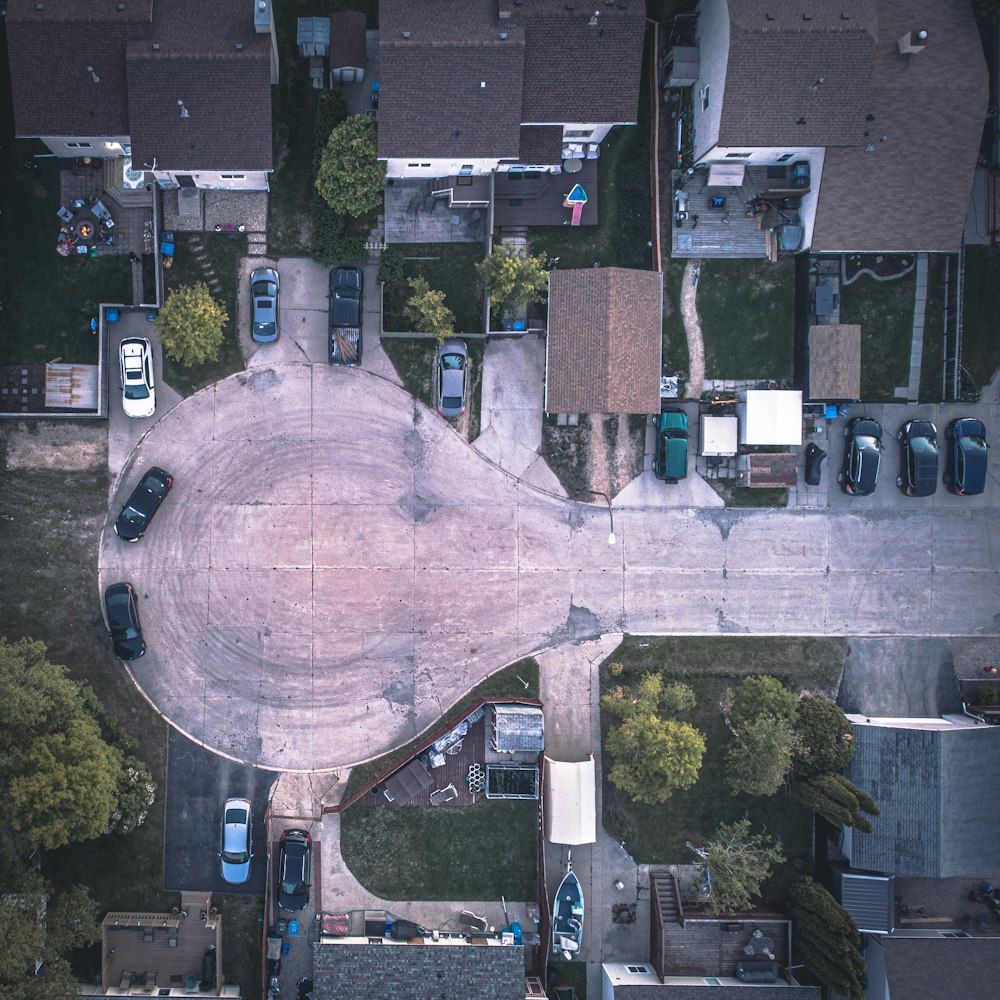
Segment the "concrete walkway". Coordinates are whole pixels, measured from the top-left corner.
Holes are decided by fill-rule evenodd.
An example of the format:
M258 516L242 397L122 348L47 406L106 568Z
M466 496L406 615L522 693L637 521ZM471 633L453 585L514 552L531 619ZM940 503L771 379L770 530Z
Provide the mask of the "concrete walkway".
M928 253L917 253L915 267L916 278L911 351L908 385L895 389L896 398L904 398L911 403L919 401L919 396L927 289L928 267Z

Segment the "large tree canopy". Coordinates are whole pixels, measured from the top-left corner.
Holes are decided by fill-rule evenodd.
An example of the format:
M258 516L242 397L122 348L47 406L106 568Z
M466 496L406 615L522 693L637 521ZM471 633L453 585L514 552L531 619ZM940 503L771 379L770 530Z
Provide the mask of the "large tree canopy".
M317 190L331 208L341 215L357 217L379 208L383 203L383 191L386 174L386 165L377 159L377 128L375 120L363 115L354 115L333 128L321 157L315 183Z
M164 350L171 358L186 366L201 364L218 358L223 340L224 327L229 317L225 310L213 297L207 285L203 281L170 290L156 320L156 328L161 338Z
M519 308L533 302L543 301L548 287L548 274L542 269L546 259L541 256L530 256L518 249L501 244L495 247L492 253L476 265L480 283L491 298L493 306L502 319L508 318Z
M750 820L746 818L731 824L720 824L716 833L705 846L705 865L712 876L708 907L715 913L744 911L750 909L759 897L762 883L770 876L773 867L784 862L781 841L761 833L752 833Z

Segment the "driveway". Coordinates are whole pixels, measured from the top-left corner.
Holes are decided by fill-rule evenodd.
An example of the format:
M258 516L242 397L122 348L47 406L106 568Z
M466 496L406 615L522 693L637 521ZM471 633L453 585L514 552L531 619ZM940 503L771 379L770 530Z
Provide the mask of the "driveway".
M443 421L393 384L365 370L278 363L227 379L174 407L143 438L114 491L116 511L138 472L154 463L170 470L176 482L150 533L135 547L122 544L107 522L101 545L101 585L128 579L137 586L149 652L128 668L146 694L180 730L237 759L291 771L331 768L374 757L418 734L475 684L502 665L538 649L614 631L687 634L750 633L838 635L997 635L999 587L992 497L956 498L941 491L931 504L901 498L888 510L857 501L823 510L664 509L615 504L616 545L608 546L608 508L568 501L520 482L478 454Z

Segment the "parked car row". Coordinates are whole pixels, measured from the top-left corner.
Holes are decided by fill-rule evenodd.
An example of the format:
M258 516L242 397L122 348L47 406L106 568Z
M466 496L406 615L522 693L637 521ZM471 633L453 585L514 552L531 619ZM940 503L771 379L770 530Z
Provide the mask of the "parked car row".
M978 495L985 491L988 465L988 447L985 424L976 418L963 417L953 420L945 430L949 445L942 479L948 490L955 495ZM939 451L937 430L933 422L923 419L912 419L903 424L896 435L900 448L900 471L895 483L905 495L919 497L931 496L936 492L939 468ZM876 420L861 415L848 421L843 432L846 439L843 466L837 477L845 493L854 496L869 496L875 491L880 470L883 430Z

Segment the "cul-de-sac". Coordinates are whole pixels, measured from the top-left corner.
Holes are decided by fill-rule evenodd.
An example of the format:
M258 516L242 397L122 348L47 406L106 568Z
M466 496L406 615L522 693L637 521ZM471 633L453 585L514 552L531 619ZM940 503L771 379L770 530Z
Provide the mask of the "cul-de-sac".
M0 0L0 1000L154 997L208 1000L992 1000L1000 987L1000 458L1000 69L1000 2L978 0Z

